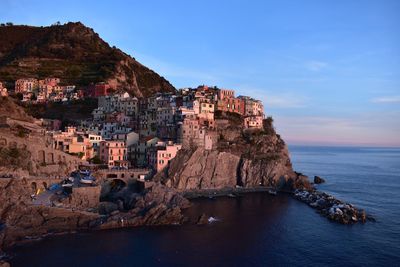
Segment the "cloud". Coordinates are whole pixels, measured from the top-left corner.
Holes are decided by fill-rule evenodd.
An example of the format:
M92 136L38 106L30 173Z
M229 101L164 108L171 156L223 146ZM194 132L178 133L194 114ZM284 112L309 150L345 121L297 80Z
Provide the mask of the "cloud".
M316 71L316 72L321 70L327 67L329 65L325 62L319 61L309 61L308 63L307 61L305 65L307 69L312 71Z
M390 103L400 103L400 96L383 96L385 97L381 97L373 98L371 101L374 103L383 103L381 104Z

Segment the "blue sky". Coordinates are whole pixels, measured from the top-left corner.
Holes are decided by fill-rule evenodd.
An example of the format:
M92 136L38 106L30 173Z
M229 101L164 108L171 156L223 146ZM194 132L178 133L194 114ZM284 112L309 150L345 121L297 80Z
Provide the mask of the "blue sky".
M18 24L49 25L55 22L81 21L96 31L111 45L115 45L165 77L178 88L205 84L234 89L240 94L251 95L264 101L266 114L274 116L277 131L291 144L377 145L386 146L400 146L400 1L378 0L292 1L173 1L72 1L31 1L1 0L0 21Z

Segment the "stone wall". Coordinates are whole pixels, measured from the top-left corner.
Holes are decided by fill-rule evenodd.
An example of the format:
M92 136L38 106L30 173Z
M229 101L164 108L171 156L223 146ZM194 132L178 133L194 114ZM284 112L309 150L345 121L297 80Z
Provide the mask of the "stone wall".
M85 210L89 208L97 208L99 204L100 196L101 186L91 186L89 187L80 187L74 188L70 197L67 204L72 208L80 209Z
M95 173L95 177L100 181L116 179L120 179L127 183L131 180L136 180L140 179L141 174L146 176L149 175L150 171L149 169L130 169L124 170L126 169L118 170L106 169L104 170L99 170Z
M85 163L83 160L58 150L52 148L50 143L45 136L35 135L31 135L27 137L18 137L7 131L0 131L0 146L2 147L17 148L30 154L31 163L29 173L36 175L42 175L51 174L66 175L73 170L78 168L79 165ZM12 167L20 167L18 166L9 166Z

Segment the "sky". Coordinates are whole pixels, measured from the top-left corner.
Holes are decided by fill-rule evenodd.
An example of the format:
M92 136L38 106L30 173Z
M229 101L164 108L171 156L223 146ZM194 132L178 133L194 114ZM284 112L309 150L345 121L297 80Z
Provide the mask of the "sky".
M266 115L273 117L277 132L290 144L386 146L400 146L400 1L380 0L312 0L242 1L236 0L148 1L74 1L0 0L0 22L44 26L59 22L79 21L92 28L110 45L114 45L166 78L177 88L192 87L203 84L236 90L237 95L249 95L264 101Z

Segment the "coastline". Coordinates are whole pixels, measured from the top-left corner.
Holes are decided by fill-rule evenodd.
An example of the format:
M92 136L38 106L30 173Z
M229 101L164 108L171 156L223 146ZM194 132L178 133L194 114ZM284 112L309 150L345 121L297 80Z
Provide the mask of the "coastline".
M192 190L186 190L179 193L191 201L194 200L204 198L216 198L216 200L220 197L230 197L232 198L239 197L254 193L264 193L269 195L268 191L273 188L267 187L263 187L248 188L232 188L214 189ZM7 254L3 256L0 260L9 261L16 255L11 254L15 246L37 242L52 236L63 235L67 235L77 233L84 233L86 232L95 234L95 232L100 231L116 229L129 228L153 226L158 226L151 224L125 225L117 223L118 224L108 224L106 228L99 225L93 228L79 229L72 229L68 231L49 233L33 238L21 240L17 242L12 246L7 248L5 251ZM294 192L278 192L278 194L283 194L305 203L315 210L313 206L308 203L297 198ZM165 225L173 225L178 226L190 224L202 224L198 222L186 220L179 223L162 224ZM317 212L324 217L331 219L323 214L317 211ZM124 212L120 212L117 216L123 216ZM336 219L335 223L344 224ZM208 219L210 214L205 214ZM326 193L318 192L325 195ZM190 210L189 206L186 210Z
M220 189L203 189L189 190L185 190L181 192L184 197L190 200L192 199L201 198L205 198L224 197L228 196L233 197L240 196L240 194L254 193L259 192L264 192L269 193L267 192L271 190L275 190L275 188L274 187L270 187L258 186L260 187L255 187L247 188L243 187L229 188L228 187ZM279 191L281 193L289 193L291 192L287 192Z

